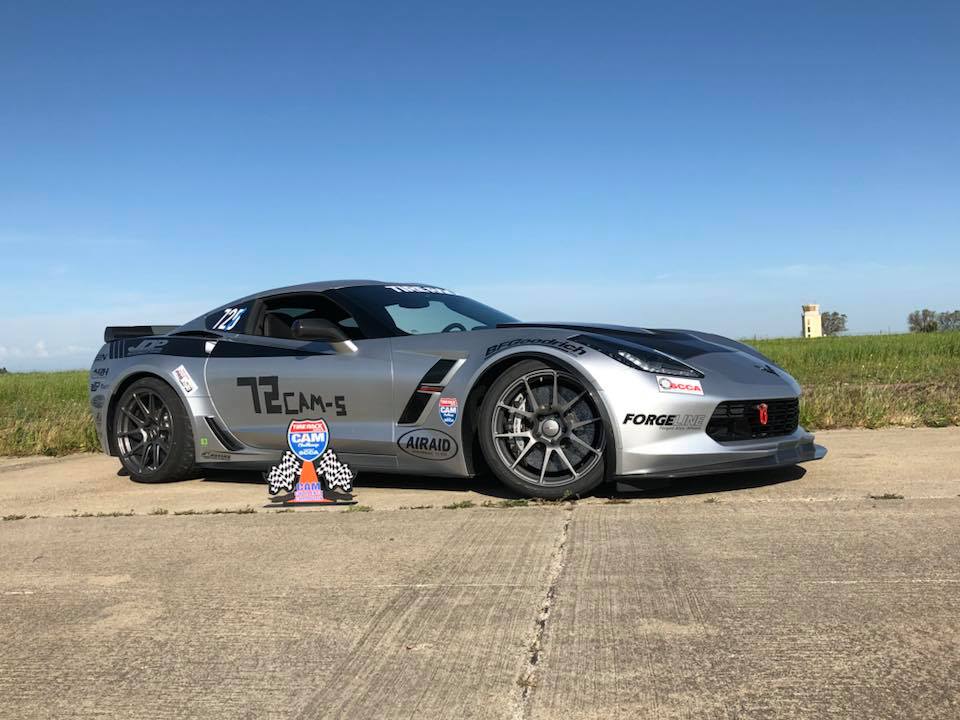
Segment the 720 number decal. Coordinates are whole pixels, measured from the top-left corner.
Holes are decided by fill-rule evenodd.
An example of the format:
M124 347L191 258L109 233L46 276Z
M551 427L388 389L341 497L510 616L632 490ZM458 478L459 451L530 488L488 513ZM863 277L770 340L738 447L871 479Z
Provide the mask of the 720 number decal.
M233 329L239 322L246 311L246 308L226 308L222 316L213 326L213 330L229 331Z

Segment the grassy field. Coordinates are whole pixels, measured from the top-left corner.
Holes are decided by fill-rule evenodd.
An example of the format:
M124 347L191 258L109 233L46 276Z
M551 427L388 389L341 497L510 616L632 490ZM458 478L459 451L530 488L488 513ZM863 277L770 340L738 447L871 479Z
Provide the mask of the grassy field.
M826 429L847 427L920 426L960 425L960 332L949 333L820 338L815 340L781 339L748 342L790 372L804 387L801 422L810 429Z
M99 450L91 417L88 393L88 373L84 371L45 373L14 373L0 375L0 455L60 455L75 452Z
M920 426L960 425L960 333L935 334L823 338L815 340L789 339L750 341L759 350L793 374L804 387L801 421L809 430L847 427ZM0 455L56 455L99 449L90 417L86 371L13 374L0 375Z

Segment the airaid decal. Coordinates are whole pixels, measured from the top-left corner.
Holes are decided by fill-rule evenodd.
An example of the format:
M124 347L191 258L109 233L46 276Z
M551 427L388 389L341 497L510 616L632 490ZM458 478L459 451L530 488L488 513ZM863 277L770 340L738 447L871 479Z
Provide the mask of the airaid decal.
M452 437L441 431L421 428L407 432L399 438L398 445L405 453L418 458L439 461L448 460L456 456L458 452L458 445Z
M697 430L702 428L706 420L706 415L652 414L640 414L629 413L625 415L622 425L630 424L638 426L649 426L658 427L665 430Z
M580 356L586 355L586 348L580 345L565 340L553 338L518 338L509 340L487 348L485 355L486 359L497 353L517 346L530 345L554 348L573 355Z

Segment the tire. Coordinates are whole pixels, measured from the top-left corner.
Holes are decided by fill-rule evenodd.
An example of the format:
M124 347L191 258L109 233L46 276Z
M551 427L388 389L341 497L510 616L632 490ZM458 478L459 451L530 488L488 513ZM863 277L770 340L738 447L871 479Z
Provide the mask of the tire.
M134 481L145 483L160 483L185 479L195 472L194 441L190 419L178 394L166 383L156 377L147 377L136 381L121 394L113 415L112 433L123 467Z
M551 499L585 495L597 487L605 477L604 455L606 439L605 425L596 399L586 383L576 375L536 360L526 360L510 367L490 385L480 408L478 430L484 457L491 470L503 484L524 496Z

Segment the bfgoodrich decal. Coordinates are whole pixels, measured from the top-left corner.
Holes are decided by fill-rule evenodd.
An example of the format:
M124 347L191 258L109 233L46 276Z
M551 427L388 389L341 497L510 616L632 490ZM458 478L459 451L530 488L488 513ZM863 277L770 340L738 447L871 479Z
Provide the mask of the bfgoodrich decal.
M510 340L488 347L485 354L487 358L501 351L517 346L530 345L555 348L576 356L582 356L586 354L586 349L578 344L564 340L553 338L519 338Z
M404 452L418 458L441 461L455 457L458 451L458 445L452 437L441 431L429 429L416 429L406 433L399 438L398 445Z

